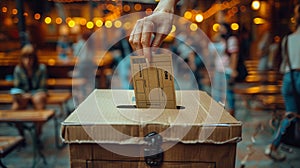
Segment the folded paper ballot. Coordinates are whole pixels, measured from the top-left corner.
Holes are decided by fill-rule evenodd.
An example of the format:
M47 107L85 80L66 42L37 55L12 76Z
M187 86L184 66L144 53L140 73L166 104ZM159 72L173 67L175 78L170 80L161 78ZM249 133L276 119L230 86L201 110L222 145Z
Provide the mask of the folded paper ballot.
M174 75L171 55L159 54L161 55L154 55L152 58L152 62L148 63L147 62L144 56L131 56L131 67L133 83L136 102L136 106L139 108L161 108L176 109L176 100L174 82Z

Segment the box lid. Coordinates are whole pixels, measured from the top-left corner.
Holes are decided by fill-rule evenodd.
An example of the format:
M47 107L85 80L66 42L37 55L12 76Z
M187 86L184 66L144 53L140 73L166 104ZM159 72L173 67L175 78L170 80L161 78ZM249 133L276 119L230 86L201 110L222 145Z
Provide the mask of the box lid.
M162 135L164 141L179 141L183 143L209 143L220 144L232 142L236 143L241 140L241 123L224 110L224 107L215 101L206 93L202 91L176 91L176 98L178 109L151 109L135 108L134 93L132 90L94 90L78 107L62 124L62 137L65 143L107 143L130 144L136 144L143 143L143 137L149 133L154 131Z

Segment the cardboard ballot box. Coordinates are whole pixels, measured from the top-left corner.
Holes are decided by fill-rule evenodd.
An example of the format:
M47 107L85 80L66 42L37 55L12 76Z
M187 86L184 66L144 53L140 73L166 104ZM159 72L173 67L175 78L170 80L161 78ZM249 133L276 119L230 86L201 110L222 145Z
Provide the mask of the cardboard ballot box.
M180 168L185 167L194 168L233 168L235 165L236 149L236 143L241 140L241 123L234 118L207 94L201 91L176 91L176 97L177 109L163 109L155 108L151 109L135 107L134 94L132 90L95 90L62 124L62 137L64 141L69 144L71 167L100 167L109 168L114 167L137 168L151 167L174 168Z

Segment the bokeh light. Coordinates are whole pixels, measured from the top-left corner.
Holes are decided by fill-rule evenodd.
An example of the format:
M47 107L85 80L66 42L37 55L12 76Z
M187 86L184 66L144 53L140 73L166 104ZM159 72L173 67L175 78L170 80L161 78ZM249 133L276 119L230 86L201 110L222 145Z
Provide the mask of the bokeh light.
M202 22L203 20L204 19L202 14L197 14L195 18L196 22Z
M49 17L46 17L44 20L44 21L46 24L50 24L52 21L53 20Z

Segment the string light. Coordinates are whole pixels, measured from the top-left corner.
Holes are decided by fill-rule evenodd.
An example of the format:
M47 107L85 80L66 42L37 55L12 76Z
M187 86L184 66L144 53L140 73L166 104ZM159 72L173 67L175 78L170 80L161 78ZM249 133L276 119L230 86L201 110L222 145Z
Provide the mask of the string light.
M52 20L50 17L46 17L44 20L46 24L50 24Z
M124 5L123 8L124 12L129 12L131 8L130 7L129 5Z
M88 21L90 22L87 22L86 26L88 29L92 29L94 27L94 23L92 21Z
M134 8L136 11L140 11L142 8L141 4L136 4L135 3Z
M74 20L70 20L68 23L68 26L72 28L73 27L74 27L76 23L75 22Z
M56 18L55 22L56 20L56 24L61 24L62 23L62 19L59 17L57 18Z
M254 0L254 2L253 0L251 6L253 10L258 10L260 7L260 2L258 0Z
M112 22L108 20L108 21L105 22L105 27L107 28L111 28L112 26Z
M119 20L118 20L114 22L114 26L117 28L120 28L122 26L122 22Z
M190 26L190 28L192 31L196 31L198 29L198 25L194 23L193 22Z
M2 12L5 13L6 13L8 9L6 8L8 7L2 7Z
M196 22L202 22L203 20L204 19L202 14L197 14L195 18Z
M189 19L193 18L192 17L192 13L190 11L186 11L184 14L184 18Z
M97 27L102 27L103 25L103 21L99 19L100 20L97 20L95 24L96 24Z
M35 13L37 14L34 14L34 18L37 20L38 20L42 17L41 16L39 13Z
M238 30L239 28L239 24L237 23L232 23L231 25L231 29L234 30Z
M12 9L12 14L16 15L18 12L18 10L16 9Z
M213 26L213 31L217 32L218 30L219 32L220 25L217 23L216 22Z

